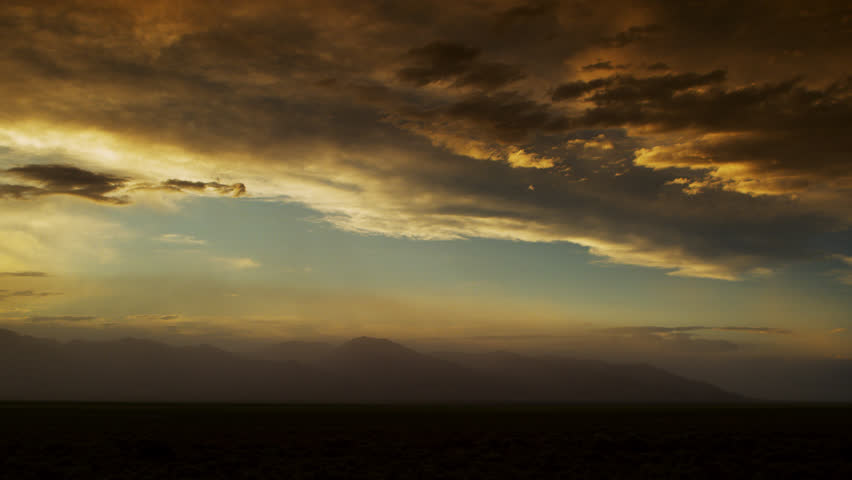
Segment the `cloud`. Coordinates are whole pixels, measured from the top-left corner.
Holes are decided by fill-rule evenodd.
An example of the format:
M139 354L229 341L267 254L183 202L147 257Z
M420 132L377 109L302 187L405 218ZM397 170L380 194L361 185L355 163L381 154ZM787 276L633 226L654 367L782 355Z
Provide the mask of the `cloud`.
M531 2L527 4L518 5L510 8L499 14L498 19L498 25L505 26L515 22L522 22L523 20L551 14L556 6L556 2L548 1L542 1L540 2Z
M33 316L27 317L27 321L35 323L44 322L84 322L94 320L98 318L94 316L81 316L65 315L63 316Z
M247 257L214 257L213 261L232 269L240 270L257 268L261 266L259 263L252 259Z
M657 326L634 326L630 327L615 327L604 330L609 333L622 334L658 334L693 331L706 329L705 327L697 326L665 327Z
M832 272L841 283L852 286L852 269L848 268L852 266L852 256L848 256L839 254L836 254L831 256L833 259L838 260L842 263L845 268L837 269Z
M48 195L62 194L76 196L97 202L118 205L130 204L130 198L127 194L116 196L120 191L127 192L150 190L163 190L183 193L189 191L202 193L208 190L224 195L238 197L247 193L244 183L224 184L217 182L205 182L170 179L153 186L143 182L135 182L128 178L103 173L99 173L69 165L55 164L32 164L24 166L10 168L0 172L10 176L34 183L34 185L0 184L0 199L5 198L23 200Z
M24 290L16 291L4 290L0 289L0 301L14 297L44 297L57 295L61 295L61 293L51 292L36 292L32 290Z
M180 318L180 315L172 314L137 314L135 315L127 315L125 318L132 321L139 320L147 321L156 320L161 320L165 321L174 320Z
M524 142L535 132L554 133L566 130L569 126L568 119L545 104L538 103L522 96L516 92L503 92L491 95L484 94L468 96L438 112L437 116L476 128L482 129L484 134L492 134L499 142L510 143Z
M581 146L585 149L602 150L613 150L614 146L612 142L606 138L605 134L600 134L590 139L573 139L568 142L569 145L577 145Z
M44 194L43 190L37 187L25 185L20 185L0 184L0 198L7 198L22 199L39 195Z
M556 102L569 99L575 99L585 94L596 90L611 84L615 81L611 78L600 78L587 81L575 81L562 84L555 88L551 96L552 101Z
M520 149L512 152L508 155L507 161L511 166L519 168L536 168L540 169L545 168L552 168L555 163L554 159L532 153Z
M0 272L0 277L44 277L49 276L45 272L27 271L19 271L17 272Z
M653 24L643 25L633 26L624 31L618 33L611 37L606 37L602 39L602 43L606 46L612 48L621 48L637 42L645 40L666 30L661 25Z
M283 199L316 209L329 224L354 232L426 239L490 238L579 244L608 262L647 266L672 275L734 280L787 263L825 257L820 237L849 229L850 82L838 68L848 57L842 11L830 2L810 6L806 17L792 3L766 7L750 0L735 9L706 4L604 1L476 4L432 1L388 6L381 2L296 2L284 9L270 1L211 9L204 3L83 5L73 17L47 4L37 10L0 7L0 17L14 19L2 34L0 93L0 166L12 168L28 165L70 165L93 174L87 182L63 186L3 171L0 202L47 196L45 188L71 190L103 203L131 200L145 192L242 195L237 178L257 197ZM578 149L570 139L592 139L602 134L613 147ZM620 70L575 71L570 65L593 65L604 58ZM28 251L27 235L15 236L15 255L39 258Z
M612 70L626 68L626 66L622 65L612 65L612 61L601 61L596 63L583 66L581 70L587 72L603 70L607 71Z
M443 42L435 42L409 50L408 56L415 65L401 68L396 74L401 81L420 86L424 86L436 82L452 80L454 86L469 86L487 90L495 89L519 80L524 76L518 67L497 62L480 62L475 60L481 53L479 49L459 44Z
M229 185L223 184L216 182L208 182L190 181L175 179L170 179L162 183L162 186L168 189L172 189L176 191L181 192L188 190L198 192L202 192L208 189L215 191L223 195L230 195L234 197L243 196L246 192L246 186L242 183L237 183Z
M776 334L787 335L792 334L792 331L787 329L774 328L762 327L734 327L731 326L727 327L715 327L711 330L722 331L728 331L765 334Z
M182 245L188 245L197 246L206 245L207 241L202 239L198 239L190 235L178 234L163 234L156 238L158 241L166 243Z
M127 204L127 199L123 197L108 196L125 186L128 179L107 174L96 173L68 165L57 165L29 165L5 169L5 174L35 183L35 185L0 185L0 195L15 198L25 198L45 195L64 194L82 197L98 202L117 204Z
M584 93L595 92L588 100L602 108L617 105L631 104L635 102L661 101L669 98L676 93L698 87L702 87L723 82L727 76L727 72L723 70L715 70L705 74L694 73L668 74L663 76L637 77L630 75L619 75L587 81L580 81L559 86L554 92L553 100L557 101L569 98L574 98ZM586 121L594 117L595 112L587 112Z
M701 182L690 193L700 193L708 189L719 188L751 195L799 195L805 200L839 200L852 180L852 176L844 164L844 155L852 146L841 132L842 126L852 120L852 99L848 84L836 83L817 90L800 86L798 79L726 89L717 85L725 80L726 72L718 70L704 74L693 73L641 78L620 76L563 85L554 92L554 100L569 99L590 93L583 101L592 104L576 122L587 127L625 125L659 134L661 138L674 132L701 131L688 139L636 150L635 164L654 169L686 168L696 170Z
M845 333L848 330L845 328L837 328L830 331L829 330L829 334L834 335Z
M571 338L575 336L568 336L537 334L520 334L516 335L477 335L465 337L465 339L477 341L490 341L494 340L503 341L516 341L539 340L550 340L562 337Z
M626 338L633 344L645 344L655 350L665 350L685 352L693 354L708 353L720 353L737 351L742 348L739 344L723 339L704 338L698 335L702 332L708 331L731 332L757 334L792 335L791 331L786 329L763 327L750 327L728 326L719 327L705 326L676 326L672 327L658 326L630 326L608 328L600 330L605 334L612 335L615 339Z
M615 327L604 330L609 333L620 334L667 334L698 331L704 330L719 331L727 331L747 333L788 335L792 334L792 331L785 329L765 327L751 327L729 326L720 327L700 326L681 326L673 327L651 326L633 326L629 327Z

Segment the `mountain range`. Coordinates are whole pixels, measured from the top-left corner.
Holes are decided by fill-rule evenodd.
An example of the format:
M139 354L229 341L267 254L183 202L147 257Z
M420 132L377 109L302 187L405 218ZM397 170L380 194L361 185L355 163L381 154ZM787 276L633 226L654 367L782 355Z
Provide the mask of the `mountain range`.
M130 338L112 341L78 341L62 342L21 335L8 330L0 330L0 400L239 402L398 403L563 402L741 402L746 398L703 382L691 380L645 364L618 364L561 357L535 357L506 352L476 353L444 352L425 354L386 339L359 337L338 345L313 342L285 342L248 354L238 354L207 345L191 346L172 346L154 341Z

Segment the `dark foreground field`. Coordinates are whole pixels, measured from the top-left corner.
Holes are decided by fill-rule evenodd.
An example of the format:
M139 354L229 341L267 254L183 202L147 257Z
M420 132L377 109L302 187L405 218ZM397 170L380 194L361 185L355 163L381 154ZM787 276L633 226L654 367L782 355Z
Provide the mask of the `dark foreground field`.
M852 478L852 407L686 407L474 406L460 407L142 405L132 404L0 404L0 479L187 478L757 478Z

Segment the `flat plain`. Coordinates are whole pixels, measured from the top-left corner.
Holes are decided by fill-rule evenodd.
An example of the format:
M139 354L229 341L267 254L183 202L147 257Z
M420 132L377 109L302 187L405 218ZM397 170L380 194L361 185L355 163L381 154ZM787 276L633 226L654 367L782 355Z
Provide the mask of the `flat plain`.
M716 406L636 405L258 405L67 403L0 403L0 479L62 478L67 479L123 478L138 479L184 478L227 479L296 478L568 478L852 478L852 405L760 405Z

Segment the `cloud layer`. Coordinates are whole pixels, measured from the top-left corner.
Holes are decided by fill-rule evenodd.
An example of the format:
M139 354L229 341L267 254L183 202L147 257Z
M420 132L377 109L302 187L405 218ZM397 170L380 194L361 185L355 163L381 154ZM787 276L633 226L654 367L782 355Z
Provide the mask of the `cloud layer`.
M479 2L353 3L333 1L315 2L223 2L212 9L207 2L82 2L60 7L52 3L11 2L0 8L3 77L0 82L0 206L48 196L73 196L108 205L127 204L146 192L171 191L279 198L308 204L339 228L364 233L430 239L478 237L581 244L606 261L661 269L675 275L731 280L756 276L790 262L851 253L817 240L850 227L852 91L848 61L852 39L846 2L820 1L803 8L795 2L716 2L700 6L679 2Z

